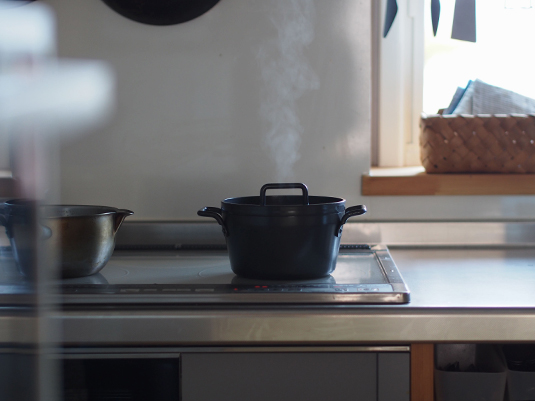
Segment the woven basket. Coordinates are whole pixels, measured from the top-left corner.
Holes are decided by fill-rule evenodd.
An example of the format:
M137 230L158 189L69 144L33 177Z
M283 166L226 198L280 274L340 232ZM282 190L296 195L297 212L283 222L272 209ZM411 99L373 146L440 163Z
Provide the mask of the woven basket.
M427 173L535 173L535 114L526 115L520 114L496 115L428 115L422 114L420 124L420 153L421 161Z

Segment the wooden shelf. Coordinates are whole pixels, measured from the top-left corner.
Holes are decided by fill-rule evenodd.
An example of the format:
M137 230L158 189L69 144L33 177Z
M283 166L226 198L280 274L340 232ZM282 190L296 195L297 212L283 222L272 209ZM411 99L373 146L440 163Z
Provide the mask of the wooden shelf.
M427 174L422 167L413 167L411 168L372 168L369 174L362 175L362 195L369 196L406 196L429 195L535 195L535 174Z

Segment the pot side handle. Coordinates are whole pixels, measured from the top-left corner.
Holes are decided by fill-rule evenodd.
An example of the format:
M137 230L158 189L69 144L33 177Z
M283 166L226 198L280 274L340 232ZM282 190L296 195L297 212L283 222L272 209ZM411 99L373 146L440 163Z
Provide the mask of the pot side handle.
M353 206L345 209L345 213L341 219L341 220L335 232L335 236L340 236L342 232L343 225L346 223L349 218L355 216L364 214L368 211L365 205L356 205L358 206Z
M222 227L222 231L225 237L229 237L229 233L227 228L223 220L222 213L222 209L214 207L205 207L201 209L196 213L200 216L214 218L217 222Z

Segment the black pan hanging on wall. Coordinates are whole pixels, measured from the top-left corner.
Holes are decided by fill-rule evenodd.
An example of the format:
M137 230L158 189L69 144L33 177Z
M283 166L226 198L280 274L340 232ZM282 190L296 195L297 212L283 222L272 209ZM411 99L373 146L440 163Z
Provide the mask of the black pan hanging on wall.
M101 0L115 11L125 17L138 22L151 25L173 25L189 21L198 17L207 12L219 2L219 0Z

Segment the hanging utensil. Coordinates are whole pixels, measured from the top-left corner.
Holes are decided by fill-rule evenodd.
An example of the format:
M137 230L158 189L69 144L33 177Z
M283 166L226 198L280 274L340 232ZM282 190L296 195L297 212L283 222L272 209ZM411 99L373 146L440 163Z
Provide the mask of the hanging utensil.
M387 35L395 19L398 9L397 1L395 0L387 0L387 5L385 17L383 36L385 38Z
M476 0L456 0L453 22L451 38L476 43Z
M433 32L434 36L436 36L438 28L441 7L440 4L440 0L431 0L431 14L432 20Z

